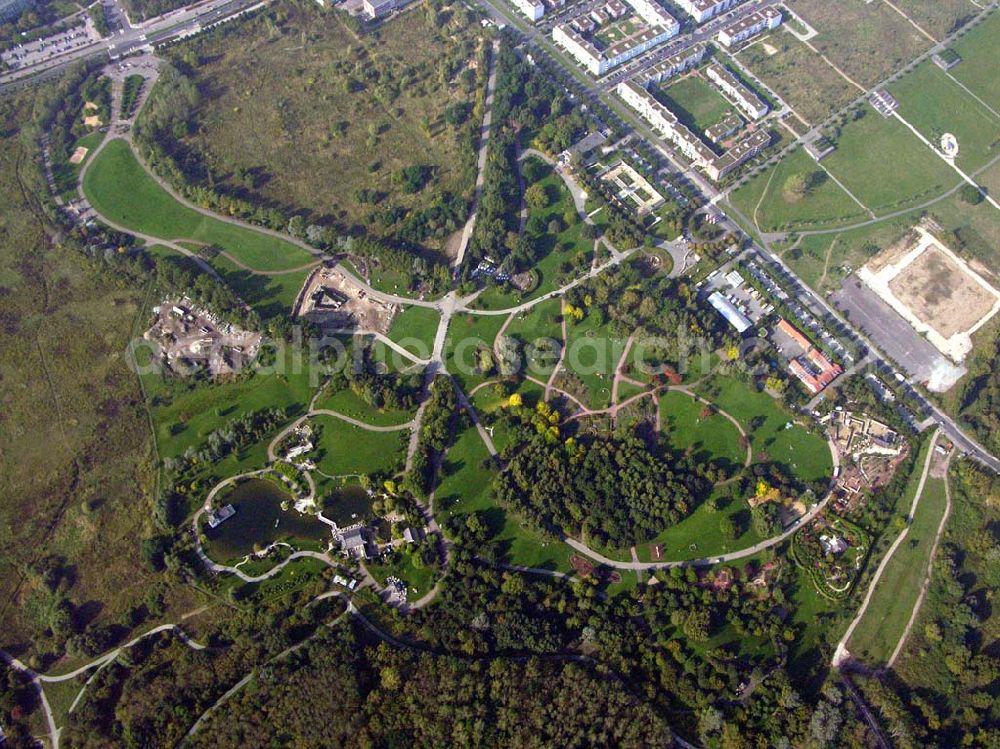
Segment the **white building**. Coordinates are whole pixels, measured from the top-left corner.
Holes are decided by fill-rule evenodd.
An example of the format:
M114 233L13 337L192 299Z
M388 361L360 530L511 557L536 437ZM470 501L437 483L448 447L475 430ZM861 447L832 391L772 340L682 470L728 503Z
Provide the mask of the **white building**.
M677 35L680 30L679 22L654 0L626 0L638 16L652 27L661 27L669 32L669 37Z
M660 83L673 77L700 63L706 54L707 48L703 43L698 43L687 49L666 58L648 70L646 82Z
M769 110L768 105L723 66L713 63L705 68L706 76L720 88L745 115L752 119L758 119L764 116Z
M545 15L545 7L541 0L510 0L515 8L534 22L539 20Z
M739 4L740 0L676 0L677 4L697 22L702 23Z
M697 167L703 169L708 177L714 181L718 181L770 145L772 136L768 130L761 128L741 139L722 155L718 155L695 134L679 121L675 114L657 100L642 86L632 81L626 81L619 84L616 90L619 96Z
M766 29L773 30L781 24L783 19L782 13L777 8L767 7L748 16L733 24L721 30L718 35L718 42L727 48L747 40Z
M552 37L555 42L564 48L567 52L593 75L598 77L669 39L675 33L663 27L655 27L644 30L602 50L569 25L561 24L553 28Z

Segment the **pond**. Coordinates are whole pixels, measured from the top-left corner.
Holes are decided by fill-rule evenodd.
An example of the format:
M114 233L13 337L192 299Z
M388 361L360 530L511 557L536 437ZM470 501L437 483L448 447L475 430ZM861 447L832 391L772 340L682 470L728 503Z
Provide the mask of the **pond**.
M323 515L341 527L345 527L371 516L371 506L373 501L366 490L357 484L346 484L334 490L325 500L323 504Z
M293 509L281 510L281 501L293 502L289 494L271 481L259 479L252 479L239 483L216 501L216 508L232 503L237 513L214 529L203 526L209 542L208 554L220 562L252 553L256 544L263 548L274 541L287 541L295 545L295 541L324 542L331 538L331 528L313 516L300 513Z

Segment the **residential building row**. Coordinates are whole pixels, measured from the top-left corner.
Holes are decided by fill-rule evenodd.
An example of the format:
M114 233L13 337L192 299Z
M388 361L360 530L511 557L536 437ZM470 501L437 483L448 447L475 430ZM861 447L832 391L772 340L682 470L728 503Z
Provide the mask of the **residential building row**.
M645 79L647 85L651 83L659 84L697 65L704 59L708 48L704 43L698 43L680 52L669 56L648 70Z
M696 166L702 169L711 180L718 181L767 147L771 141L771 133L765 129L756 130L740 140L724 153L719 156L700 138L682 123L672 111L660 102L641 85L632 81L624 81L617 86L617 94L646 121Z
M565 5L565 0L511 0L512 5L520 12L534 22L541 20L545 14Z
M676 4L686 12L698 23L702 23L734 7L739 4L740 0L676 0Z
M717 63L712 63L705 68L705 76L719 87L747 117L754 120L759 119L768 113L770 107L766 103L723 66Z
M769 7L753 13L726 27L720 31L717 38L722 45L728 48L747 40L763 31L776 29L782 22L783 18L782 13L777 8Z
M585 17L579 18L569 24L559 24L552 29L552 38L595 77L603 75L614 68L640 55L677 35L680 30L680 23L653 0L628 0L628 4L648 26L604 49L600 48L585 36L598 26L601 17L591 13L589 19ZM617 9L609 10L610 4L601 10L611 18L618 18Z

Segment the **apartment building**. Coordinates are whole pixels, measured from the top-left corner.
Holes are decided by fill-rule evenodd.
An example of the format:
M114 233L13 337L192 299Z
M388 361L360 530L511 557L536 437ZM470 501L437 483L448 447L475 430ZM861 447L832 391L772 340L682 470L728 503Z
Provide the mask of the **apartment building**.
M701 42L687 49L666 58L648 70L645 79L647 83L661 83L679 74L700 63L704 58L708 48Z
M767 7L748 16L726 27L720 31L717 37L720 44L727 48L740 43L749 39L765 30L772 30L778 27L783 21L782 13L777 8Z
M705 68L705 73L708 79L717 85L720 90L727 95L744 114L751 119L758 119L764 116L769 110L767 103L762 100L727 69L716 63L712 63Z
M533 22L540 20L545 15L545 5L539 0L511 0L514 7Z
M697 23L702 23L734 7L739 4L740 0L676 0L677 5L690 15Z

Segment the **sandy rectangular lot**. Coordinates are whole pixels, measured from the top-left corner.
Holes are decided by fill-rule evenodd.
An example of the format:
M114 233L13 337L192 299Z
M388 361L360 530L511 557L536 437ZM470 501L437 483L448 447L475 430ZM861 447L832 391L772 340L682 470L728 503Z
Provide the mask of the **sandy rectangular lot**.
M889 282L889 287L895 296L909 308L916 316L947 338L971 328L981 319L988 314L996 301L995 297L973 279L953 260L932 245Z

